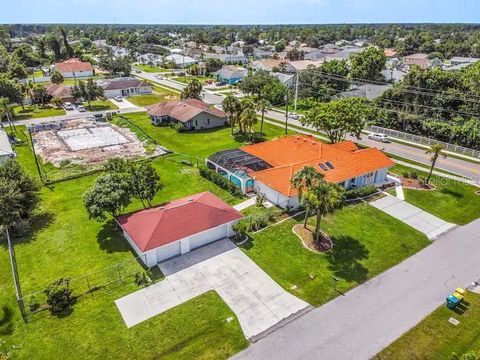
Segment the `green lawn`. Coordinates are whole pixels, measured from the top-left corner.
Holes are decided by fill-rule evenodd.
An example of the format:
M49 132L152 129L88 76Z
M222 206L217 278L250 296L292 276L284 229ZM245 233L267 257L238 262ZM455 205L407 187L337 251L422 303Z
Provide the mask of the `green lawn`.
M160 67L143 64L136 64L134 66L145 72L153 73L162 72L171 72L171 70L167 69L160 68Z
M205 81L210 80L214 81L214 78L206 76L177 76L179 77L174 77L170 79L187 84L191 82L191 81L195 79L199 81L202 85L203 83L204 85Z
M50 117L54 116L65 115L66 111L62 108L57 108L53 106L47 105L43 106L39 105L35 105L31 106L26 106L24 111L21 106L14 107L14 120L21 120L35 118L39 118Z
M230 128L218 128L200 131L194 131L182 133L178 133L169 127L160 127L152 125L150 120L146 113L134 113L132 114L124 114L123 116L128 118L156 139L159 144L177 153L186 154L191 156L195 156L201 159L209 156L217 151L243 146L245 138L241 137L232 137ZM264 123L264 131L266 138L270 139L282 136L284 135L284 129L267 123ZM254 129L258 131L260 127L260 123L256 123Z
M474 193L480 189L474 186L434 175L431 181L437 188L433 191L429 191L409 189L404 189L406 201L446 221L457 224L462 225L466 224L476 219L480 216L480 196ZM426 178L427 174L401 165L396 165L389 171L401 175L406 171L414 172Z
M291 230L295 224L302 223L303 218L291 219L253 235L250 241L242 246L242 250L250 257L278 283L288 291L315 306L325 303L338 295L333 286L333 276L340 279L337 288L344 292L390 268L425 247L430 243L423 234L367 204L348 206L323 220L323 228L331 237L335 247L330 252L322 254L314 253L304 248L297 236Z
M85 107L88 111L99 111L110 110L114 110L118 109L118 106L112 103L111 101L107 100L94 100L96 101L91 101L91 103L89 107L88 102L83 103Z
M156 93L141 95L137 95L128 97L127 100L134 104L138 106L146 106L160 102L168 100L171 100L171 96L175 96L175 98L178 98L177 94L172 94L167 91L160 93Z
M455 359L451 354L455 353L459 356L472 350L478 357L480 352L480 336L479 332L480 324L480 295L473 293L467 292L465 298L468 303L467 310L464 314L460 314L445 307L441 306L416 326L394 342L388 347L378 354L374 359L379 360L399 360L422 359L428 360L445 359ZM461 322L456 327L448 322L450 317L453 317Z

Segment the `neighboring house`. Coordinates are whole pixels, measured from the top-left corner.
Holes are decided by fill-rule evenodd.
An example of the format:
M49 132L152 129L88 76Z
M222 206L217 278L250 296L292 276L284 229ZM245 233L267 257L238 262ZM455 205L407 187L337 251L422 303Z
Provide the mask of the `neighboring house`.
M155 65L162 65L163 63L163 56L157 54L149 53L145 53L147 54L138 55L137 57L137 61L142 64Z
M7 134L5 130L4 129L0 129L0 164L7 160L8 158L12 158L16 155L15 154L12 148Z
M166 62L167 61L172 61L180 68L184 68L191 65L196 64L198 61L188 56L183 55L179 54L171 54L165 57Z
M266 59L264 60L257 60L252 62L252 68L255 70L263 70L271 72L276 69L282 70L286 72L295 72L294 68L289 65L290 61L285 59Z
M321 50L317 49L314 50L309 52L304 55L304 60L308 60L315 61L324 60L325 58L325 52Z
M219 81L226 82L231 85L235 84L246 76L247 76L248 72L246 69L235 67L237 66L231 65L225 65L220 69L213 74L215 78L219 80Z
M449 61L450 64L454 66L459 65L468 65L473 64L479 61L480 61L480 58L463 57L455 56L457 57L452 57Z
M339 93L336 97L340 98L361 97L370 100L372 100L382 95L385 90L390 89L392 85L382 85L367 84L355 87L347 91Z
M322 60L317 61L303 60L298 60L296 61L290 61L289 66L287 69L293 69L293 72L298 72L306 70L309 66L318 67L323 65L324 61Z
M208 104L200 100L193 99L180 100L162 102L148 106L147 111L154 125L166 124L175 122L184 124L187 129L196 130L225 126L227 119L226 113L216 108L210 108Z
M64 78L70 78L89 77L93 76L93 69L92 65L88 62L84 62L77 58L73 58L63 62L54 64L54 68L62 74Z
M261 59L268 58L272 57L273 53L272 51L267 51L262 49L256 48L253 51L253 56L258 59Z
M416 54L408 55L403 58L403 63L408 66L411 66L416 65L423 69L427 68L429 64L428 54L418 53Z
M222 200L209 192L204 192L169 202L164 205L159 206L124 215L118 217L117 221L123 230L124 236L146 266L152 267L167 259L190 252L190 251L218 240L235 235L231 227L244 216Z
M401 70L391 69L381 70L381 74L385 77L386 81L393 82L400 82L403 80L407 73Z
M286 74L277 72L273 72L270 74L278 78L285 86L290 88L293 87L295 75L291 74Z
M46 90L49 96L49 97L54 98L54 97L62 99L65 102L69 102L73 103L77 100L72 95L71 87L69 86L58 84L51 84L47 86L46 85Z
M140 94L152 94L152 85L144 82L136 78L117 78L115 79L107 79L97 81L98 85L104 89L105 96L108 98L112 98L116 96L130 96Z
M337 52L327 53L325 55L325 61L338 60L349 60L352 55L361 52L365 50L364 48L353 47L351 48L347 48Z
M238 55L230 54L223 54L207 53L205 54L204 55L204 59L212 58L220 60L224 63L227 64L246 64L248 63L248 59L242 54L236 54Z
M334 144L323 143L310 136L302 135L293 135L252 145L248 145L241 148L217 152L206 160L206 165L238 185L244 193L255 192L263 195L271 202L283 208L299 208L298 192L291 184L291 177L306 166L311 166L324 175L325 181L338 184L347 189L370 185L383 185L386 181L388 170L395 163L377 148L360 149L352 141L346 141Z
M385 56L388 58L396 58L398 53L394 48L386 48L384 51Z

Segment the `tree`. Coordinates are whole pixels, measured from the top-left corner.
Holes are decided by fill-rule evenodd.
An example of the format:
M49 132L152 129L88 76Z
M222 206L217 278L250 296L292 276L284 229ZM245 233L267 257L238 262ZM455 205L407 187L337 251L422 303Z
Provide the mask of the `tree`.
M257 122L257 116L256 112L253 108L249 107L242 111L240 118L240 122L242 126L241 126L244 132L245 132L250 136L252 132L252 128Z
M73 49L72 48L68 41L67 33L66 32L64 28L61 28L60 30L63 40L65 51L67 58L72 58L74 55Z
M285 40L282 39L276 42L275 41L274 47L274 51L278 53L279 52L281 52L285 50L286 46Z
M232 136L233 134L235 125L239 122L239 118L242 111L242 107L240 101L235 96L231 95L227 95L227 96L223 101L222 105L224 110L227 115L228 121L230 125Z
M220 59L212 58L207 58L205 61L205 63L206 71L211 74L212 73L222 68L223 64L223 63Z
M0 167L0 195L0 224L4 226L13 226L22 221L29 219L38 202L38 194L39 188L37 184L20 166L14 159L7 159Z
M11 80L5 75L0 74L0 96L8 99L12 103L22 104L23 100L23 94L20 88L16 82Z
M261 123L260 132L263 133L264 117L265 113L271 105L269 101L265 99L259 99L256 103L256 110L260 112L261 112Z
M104 174L97 178L93 186L83 194L84 205L88 213L90 218L94 218L100 220L105 220L106 218L105 212L109 214L114 218L120 215L125 207L129 205L131 201L131 185L127 178L121 174Z
M314 235L316 244L321 245L321 223L322 217L333 212L342 205L344 194L343 188L335 184L328 183L324 181L320 181L320 182L307 191L305 195L306 200L311 208L316 212L316 222Z
M426 184L429 184L436 162L438 159L440 155L441 155L446 158L448 156L443 152L444 148L443 145L439 144L432 144L429 149L426 150L426 154L428 154L432 155L430 159L431 165L430 170L428 176L426 180Z
M55 84L60 84L64 82L64 78L62 74L57 70L53 70L50 76L51 82Z
M372 116L372 110L367 104L365 100L360 98L346 98L344 99L336 100L326 103L318 103L299 121L304 125L309 125L313 127L319 132L324 132L332 143L336 143L344 140L348 133L359 138L367 120Z
M58 108L61 108L63 106L64 102L65 101L61 98L58 97L54 97L49 101Z
M44 85L40 84L35 84L33 87L32 91L32 95L35 101L36 102L40 102L43 106L48 96L48 94L47 90Z
M61 313L68 309L72 306L75 301L72 290L69 286L70 281L67 279L60 278L49 285L44 291L47 296L47 303L50 307L51 313Z
M148 207L152 207L152 201L157 192L163 188L160 177L150 163L145 162L138 165L134 166L131 171L131 186L133 195L142 202L145 209L147 207L145 203L147 203Z
M296 47L291 50L287 52L286 57L288 59L291 61L303 60L304 58L304 51L299 50L297 47Z
M308 192L320 181L322 181L324 176L323 174L316 171L312 166L306 166L294 174L291 179L291 183L294 188L298 191L299 202L304 205L305 209L304 226L306 228L309 215L310 211L309 203L303 203L303 195L304 191Z
M8 99L6 98L1 98L0 96L0 123L3 129L3 117L5 116L9 125L11 129L14 129L13 122L13 115L12 117L13 112L13 108Z
M355 79L376 80L384 81L384 76L380 73L385 67L386 61L386 57L383 49L373 47L369 47L369 48L359 53L355 54L350 58L351 68L351 77Z
M91 107L91 101L98 99L104 98L104 92L103 88L98 85L90 78L85 83L82 79L77 84L72 87L72 96L78 99L82 99L88 102L88 106Z
M125 76L129 76L131 72L131 61L128 57L120 56L115 58L111 52L108 52L99 57L99 66L103 69L107 70L115 74L122 74Z
M196 99L200 100L202 99L201 94L202 90L202 86L200 82L196 79L193 79L184 89L181 93L181 98L182 100L187 99Z

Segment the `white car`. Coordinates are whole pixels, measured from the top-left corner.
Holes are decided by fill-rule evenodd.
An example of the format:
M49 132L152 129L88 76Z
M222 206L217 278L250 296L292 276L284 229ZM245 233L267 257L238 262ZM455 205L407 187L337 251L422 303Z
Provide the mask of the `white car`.
M120 96L115 96L114 99L115 101L122 102L123 100L124 99Z
M374 133L369 135L368 134L368 139L369 139L385 143L389 142L389 137L386 135L384 134Z
M78 105L77 106L77 110L80 112L86 112L86 109L84 105L80 104Z
M291 113L289 114L289 118L296 120L298 120L300 118L299 114L292 112L294 113Z
M155 77L159 80L163 80L164 78L161 74L157 74Z
M64 105L63 104L65 110L74 110L74 108L73 104L69 102L65 102Z

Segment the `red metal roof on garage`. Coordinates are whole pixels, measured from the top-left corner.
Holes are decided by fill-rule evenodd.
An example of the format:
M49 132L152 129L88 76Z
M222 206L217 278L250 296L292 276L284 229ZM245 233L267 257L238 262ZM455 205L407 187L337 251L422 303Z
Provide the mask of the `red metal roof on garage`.
M242 218L242 214L214 195L209 192L204 192L173 201L165 205L144 210L120 216L116 219L142 252L148 251L198 233L230 222Z

